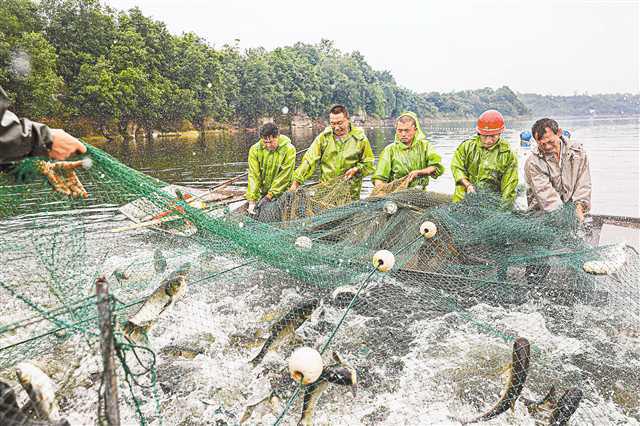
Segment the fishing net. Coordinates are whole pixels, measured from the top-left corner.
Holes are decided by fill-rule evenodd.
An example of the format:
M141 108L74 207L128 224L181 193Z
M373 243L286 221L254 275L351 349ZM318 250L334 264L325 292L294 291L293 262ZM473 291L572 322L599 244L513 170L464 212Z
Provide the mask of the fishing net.
M463 419L515 424L563 424L632 424L640 422L640 320L637 251L623 244L594 247L585 242L583 227L578 226L573 205L546 215L502 210L499 198L489 193L470 194L462 203L452 204L448 195L391 185L363 200L351 201L346 180L305 187L262 206L255 216L234 208L239 192L224 187L212 192L171 185L129 168L102 151L89 146L88 162L54 165L43 159L30 159L0 174L0 306L0 424L34 424L66 420L71 424L96 424L108 414L105 392L112 381L103 372L99 304L111 311L118 413L123 424L294 424L300 421L317 424L454 424ZM291 379L287 361L294 349L304 346L318 349L325 363L315 381L303 387ZM109 298L95 296L100 276L109 284Z

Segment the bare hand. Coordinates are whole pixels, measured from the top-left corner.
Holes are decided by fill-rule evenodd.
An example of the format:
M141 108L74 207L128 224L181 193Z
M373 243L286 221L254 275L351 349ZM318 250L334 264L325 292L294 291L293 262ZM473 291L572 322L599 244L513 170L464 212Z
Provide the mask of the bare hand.
M412 171L406 176L407 183L410 183L417 178L419 178L421 175L420 171L416 170Z
M257 212L255 210L256 208L256 204L254 201L250 201L248 204L247 211L248 214L253 215Z
M289 191L294 192L300 187L300 183L296 181L294 181L291 185L289 189Z
M344 175L346 179L350 179L356 175L359 171L360 170L356 167L353 167L345 172L345 175Z
M585 214L583 205L581 204L577 204L576 207L576 215L578 219L579 223L583 223L585 218Z
M466 188L466 192L469 193L476 193L476 191L475 187L471 184L469 184Z
M73 155L86 153L86 147L77 139L61 129L50 129L52 140L52 147L48 154L51 159L58 160L65 160Z

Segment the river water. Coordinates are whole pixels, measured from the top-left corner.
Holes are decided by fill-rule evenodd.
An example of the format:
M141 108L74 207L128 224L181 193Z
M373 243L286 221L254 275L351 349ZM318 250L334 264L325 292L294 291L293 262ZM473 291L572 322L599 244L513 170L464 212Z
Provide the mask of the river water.
M203 142L193 138L162 137L150 142L124 144L118 143L102 143L97 145L130 166L167 182L197 187L206 187L241 174L247 169L246 161L249 148L258 138L256 132L210 133ZM561 127L570 131L573 140L583 143L589 154L593 189L592 202L592 213L640 217L640 128L638 118L614 118L574 117L559 120ZM447 170L444 175L429 185L431 190L452 194L454 186L449 166L455 147L474 133L472 121L426 122L423 129L442 157ZM520 147L518 134L522 131L530 128L534 120L520 120L507 122L508 129L504 134L518 153L521 172L521 182L524 182L522 171L524 161L530 152L530 148ZM394 128L366 128L375 156L393 139ZM302 129L290 136L299 150L309 146L317 132L310 129ZM368 178L365 182L365 190L371 187Z

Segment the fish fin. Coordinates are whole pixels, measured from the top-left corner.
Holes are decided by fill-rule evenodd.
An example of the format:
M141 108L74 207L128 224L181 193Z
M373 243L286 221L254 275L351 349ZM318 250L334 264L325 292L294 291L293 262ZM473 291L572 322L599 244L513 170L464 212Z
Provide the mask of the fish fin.
M241 424L241 425L248 420L251 416L253 412L253 406L247 406L244 411L240 419L239 420L239 424Z
M499 370L499 375L502 376L507 376L510 374L513 364L511 363L509 363L503 367Z

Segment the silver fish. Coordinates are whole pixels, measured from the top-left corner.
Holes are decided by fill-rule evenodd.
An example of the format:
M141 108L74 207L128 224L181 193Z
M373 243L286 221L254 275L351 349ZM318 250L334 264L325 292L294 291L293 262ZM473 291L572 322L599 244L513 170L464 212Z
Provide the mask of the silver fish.
M527 339L522 337L517 337L513 344L512 361L509 366L507 382L505 387L501 393L499 400L490 409L480 416L466 420L456 419L464 425L483 421L487 421L494 418L508 410L513 408L522 391L527 377L530 360L530 345Z
M154 326L158 318L173 305L176 301L180 299L185 295L187 288L187 278L191 267L190 263L185 263L162 282L159 286L147 299L137 313L128 320L124 327L124 335L130 340L136 343L147 343L147 335Z
M270 332L269 336L263 345L259 353L250 361L252 365L257 366L262 360L271 346L279 344L287 337L291 335L309 318L319 305L319 300L315 299L303 302L296 305L285 315L269 327Z
M20 383L29 396L32 405L38 418L45 420L54 420L58 418L58 408L55 396L57 388L53 381L38 367L28 362L21 362L15 367L16 375Z
M298 425L305 426L311 426L313 423L313 416L317 402L330 383L346 386L351 386L351 390L354 397L356 396L357 388L357 375L355 369L350 365L344 362L338 354L334 351L333 356L335 363L324 368L318 380L308 385L304 389L303 406L302 415Z

